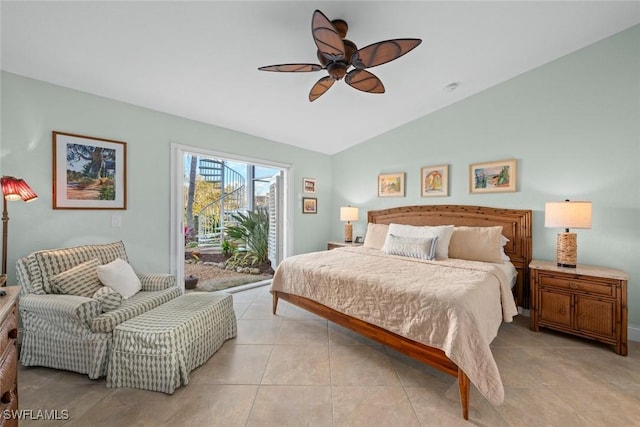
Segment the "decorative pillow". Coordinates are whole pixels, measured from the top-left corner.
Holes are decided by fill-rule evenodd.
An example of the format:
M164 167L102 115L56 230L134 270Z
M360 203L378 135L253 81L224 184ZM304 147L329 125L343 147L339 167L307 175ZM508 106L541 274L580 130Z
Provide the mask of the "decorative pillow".
M364 241L363 247L367 248L380 250L384 245L386 237L388 233L389 225L387 224L382 224L368 223L367 229Z
M101 302L102 312L108 312L119 308L121 304L123 299L122 295L111 288L107 286L102 286L93 294L92 298Z
M436 259L448 259L449 242L454 229L453 225L435 226L417 226L391 223L389 226L389 230L383 248L382 247L383 252L387 252L387 248L390 240L389 236L392 234L396 236L419 238L432 238L437 237L436 252Z
M130 265L125 261L119 258L107 264L97 267L97 273L101 283L121 294L123 299L127 299L137 293L141 288L141 282Z
M97 269L100 264L98 259L92 259L49 278L51 285L51 290L56 293L80 296L88 297L92 297L96 290L102 286L97 274Z
M396 255L421 259L430 260L435 259L435 255L438 237L428 238L418 238L397 236L392 234L388 235L388 243L384 252L391 255Z
M501 237L503 228L502 226L483 227L470 227L463 226L454 228L449 247L449 257L454 258L493 263L502 263L503 261L501 254L503 246Z

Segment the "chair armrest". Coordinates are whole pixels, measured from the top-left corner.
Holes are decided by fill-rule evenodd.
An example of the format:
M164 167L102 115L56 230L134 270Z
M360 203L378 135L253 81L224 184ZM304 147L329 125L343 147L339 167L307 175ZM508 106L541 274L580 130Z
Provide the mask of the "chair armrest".
M59 324L70 321L79 322L88 328L92 319L102 313L102 308L100 302L91 298L71 295L43 294L28 294L20 297L19 304L19 310L22 312L28 312L42 319L45 319L55 324Z
M174 275L169 274L147 273L137 274L141 282L142 287L141 290L144 291L157 291L167 289L176 286L176 279Z

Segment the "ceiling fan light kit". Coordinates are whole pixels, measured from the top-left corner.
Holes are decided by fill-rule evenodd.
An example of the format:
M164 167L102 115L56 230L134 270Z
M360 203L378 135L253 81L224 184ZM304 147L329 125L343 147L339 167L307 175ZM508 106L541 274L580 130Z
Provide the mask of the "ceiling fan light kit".
M347 84L358 90L369 93L384 93L385 89L380 79L365 69L381 65L396 59L411 51L421 43L420 39L408 38L387 40L372 44L360 49L351 41L345 38L348 30L348 25L344 20L338 19L331 21L320 11L316 9L312 18L312 35L317 48L317 54L320 64L297 63L291 64L282 64L259 67L260 71L285 72L313 72L327 69L328 75L319 79L311 89L308 100L312 102L328 91L335 81L344 79Z

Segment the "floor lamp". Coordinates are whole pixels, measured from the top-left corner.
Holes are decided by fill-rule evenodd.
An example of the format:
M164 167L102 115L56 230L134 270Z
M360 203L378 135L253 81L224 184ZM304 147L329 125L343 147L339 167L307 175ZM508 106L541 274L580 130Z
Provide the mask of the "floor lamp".
M7 270L7 257L8 235L8 222L9 220L7 208L7 201L12 201L21 200L28 202L36 200L38 196L36 195L24 180L9 176L3 176L0 180L0 185L3 196L3 202L2 225L3 229L2 252L2 276L5 277Z

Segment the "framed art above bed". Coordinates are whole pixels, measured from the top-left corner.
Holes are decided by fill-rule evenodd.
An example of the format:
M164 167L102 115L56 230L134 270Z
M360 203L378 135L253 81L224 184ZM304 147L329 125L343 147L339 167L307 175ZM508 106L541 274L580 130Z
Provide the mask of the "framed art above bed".
M421 197L448 196L448 165L441 165L437 166L421 167Z
M511 192L516 192L517 170L517 160L513 159L499 161L473 164L469 165L469 190L471 194L480 193Z
M378 197L405 197L405 173L391 173L389 174L382 174L378 175Z

